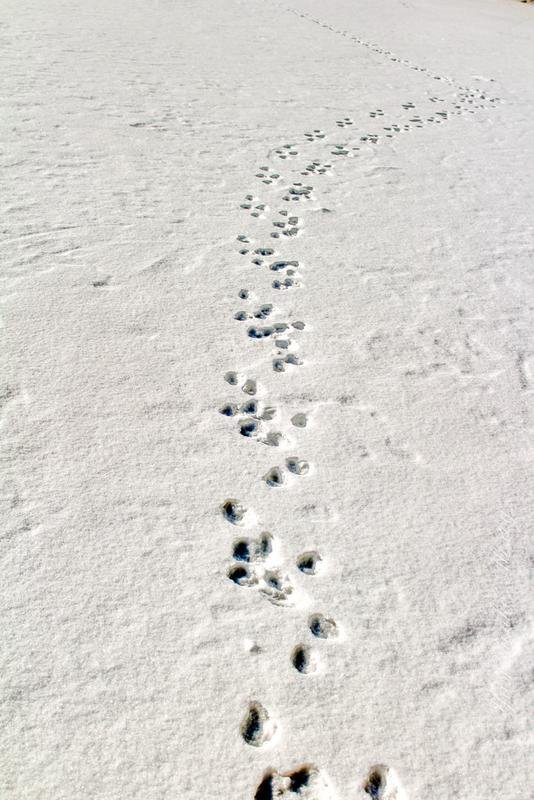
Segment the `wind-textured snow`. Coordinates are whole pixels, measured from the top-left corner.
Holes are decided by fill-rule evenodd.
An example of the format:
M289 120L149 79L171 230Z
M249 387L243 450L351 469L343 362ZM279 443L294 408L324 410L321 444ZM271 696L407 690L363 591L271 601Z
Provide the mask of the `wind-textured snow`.
M0 794L3 800L428 800L520 800L529 794L532 630L528 544L532 528L533 402L534 19L532 6L505 0L133 0L5 0L2 9L2 443L1 709Z

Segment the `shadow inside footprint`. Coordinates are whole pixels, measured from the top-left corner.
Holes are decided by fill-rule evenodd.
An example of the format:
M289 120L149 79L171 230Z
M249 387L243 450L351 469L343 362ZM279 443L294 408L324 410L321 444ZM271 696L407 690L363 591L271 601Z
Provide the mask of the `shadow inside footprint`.
M232 524L237 525L243 521L246 511L246 510L236 499L228 499L223 504L221 508L222 513L225 519Z
M259 703L251 703L247 712L241 724L241 734L245 742L250 745L256 747L260 747L267 741L272 738L275 728L274 723L270 720L269 715L265 708Z

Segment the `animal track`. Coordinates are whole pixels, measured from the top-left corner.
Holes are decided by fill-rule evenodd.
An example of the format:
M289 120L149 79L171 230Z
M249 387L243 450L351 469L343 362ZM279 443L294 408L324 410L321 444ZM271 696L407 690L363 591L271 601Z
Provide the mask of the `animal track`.
M386 765L380 764L371 768L363 788L366 793L374 800L405 800L406 796L404 791L394 770Z
M221 510L224 517L227 521L234 525L238 525L243 524L247 511L245 507L237 500L233 499L228 499L222 504Z
M280 773L274 770L268 771L263 777L254 795L254 800L292 800L292 798L299 798L299 800L334 800L334 794L326 777L318 768L311 764L307 764L285 773Z
M316 575L321 560L321 556L315 551L309 551L301 554L297 559L297 566L300 571L308 575Z
M337 626L334 620L330 618L326 618L323 614L313 614L309 619L309 629L314 636L318 638L325 639L337 636Z
M264 379L258 403L258 381L234 370L223 375L226 382L249 397L241 404L231 397L218 408L220 414L234 419L235 431L255 445L279 447L280 465L272 466L261 478L269 488L293 487L295 479L311 473L308 461L284 454L308 423L308 414L300 410L290 415L284 405L264 404L263 398L269 387L289 381L292 367L301 366L308 357L301 355L302 332L307 328L302 320L293 320L285 291L304 287L308 270L295 259L296 245L306 231L306 203L311 200L312 212L332 212L316 203L314 187L297 177L323 176L321 184L328 183L333 169L339 170L353 158L363 158L375 153L375 148L426 126L444 124L454 115L471 113L499 102L482 91L470 89L369 42L296 10L286 9L380 56L387 62L422 72L432 81L440 81L439 95L435 94L436 86L416 103L407 98L393 114L380 107L368 111L364 128L358 130L350 115L336 119L329 135L321 129L311 129L299 138L299 147L292 141L274 148L255 172L256 178L270 188L262 190L269 203L249 191L239 207L254 219L254 236L241 233L236 237L238 253L248 258L240 261L239 270L251 269L250 288L240 288L236 294L243 303L233 313L234 322L248 322L241 329L254 349L254 374L260 375L260 363L278 373L288 372L287 377ZM279 607L293 602L302 594L301 586L312 589L323 561L317 550L307 550L298 554L286 573L279 549L270 533L237 537L229 546L232 560L226 571L227 584L258 593ZM256 800L298 797L302 800L331 800L333 795L325 776L312 766L306 765L285 774L272 771L265 774L255 793ZM335 620L315 612L305 622L316 646L298 642L290 653L291 667L304 676L317 670L319 645L316 639L334 639L340 635ZM276 727L261 703L251 702L241 724L242 741L258 748L271 739ZM374 800L404 800L405 796L394 771L384 765L373 766L362 788ZM222 516L233 526L248 526L255 516L233 497L221 505ZM385 450L393 456L417 461L419 456L384 433ZM284 178L269 162L284 161L290 176ZM278 303L273 302L273 292L277 293ZM270 424L276 416L276 430ZM319 151L312 154L310 144ZM297 208L286 204L301 203Z
M256 747L260 747L270 740L273 736L276 730L276 726L270 717L266 709L259 702L254 702L250 704L241 724L241 736L248 745Z
M317 657L310 647L299 643L294 649L291 655L291 663L296 670L302 674L310 674L316 671L318 667Z

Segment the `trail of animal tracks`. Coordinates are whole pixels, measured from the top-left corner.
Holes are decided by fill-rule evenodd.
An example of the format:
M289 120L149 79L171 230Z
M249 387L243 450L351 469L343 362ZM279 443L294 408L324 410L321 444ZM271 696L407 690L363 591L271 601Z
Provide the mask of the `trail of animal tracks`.
M164 800L366 800L516 800L529 794L527 703L532 701L528 537L532 526L533 270L533 86L534 18L531 6L500 0L331 0L194 0L4 1L2 19L2 376L1 686L0 795L7 800Z

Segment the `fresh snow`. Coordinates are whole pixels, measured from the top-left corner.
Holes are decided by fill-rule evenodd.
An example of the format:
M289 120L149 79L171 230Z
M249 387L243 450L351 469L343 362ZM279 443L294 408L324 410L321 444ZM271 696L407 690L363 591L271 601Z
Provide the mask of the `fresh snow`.
M8 800L520 800L531 792L532 625L528 558L533 508L534 8L511 0L244 0L4 0L2 7L2 458L1 705L0 796Z

